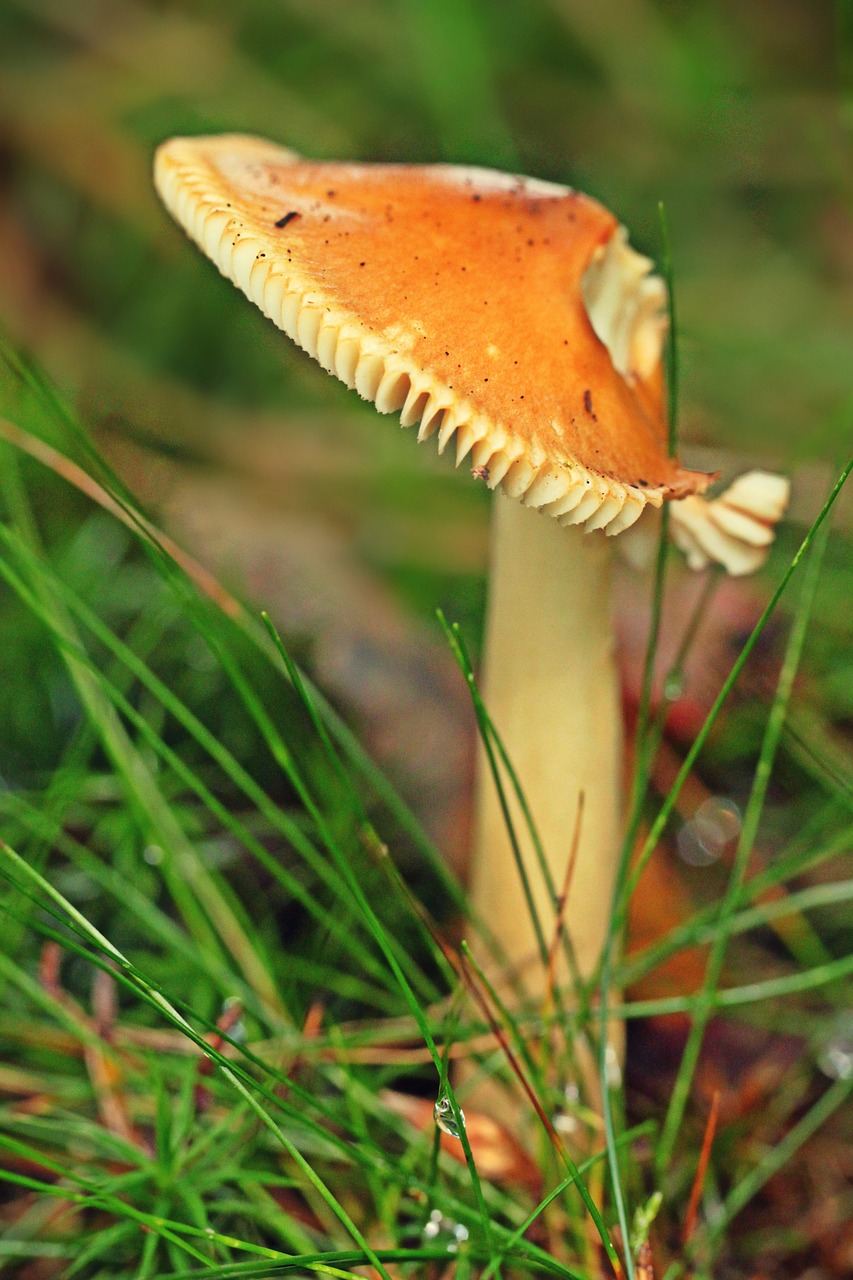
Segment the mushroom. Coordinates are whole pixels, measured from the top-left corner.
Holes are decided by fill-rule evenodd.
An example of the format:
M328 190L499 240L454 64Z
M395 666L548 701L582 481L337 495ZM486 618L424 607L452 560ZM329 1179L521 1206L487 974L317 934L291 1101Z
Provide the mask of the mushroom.
M629 528L647 507L702 494L714 477L685 469L667 453L661 359L667 294L650 261L632 250L617 219L595 200L561 185L471 167L314 163L259 138L228 136L171 139L156 154L155 183L168 209L219 268L307 353L384 413L399 413L402 426L418 426L418 441L435 435L440 452L453 442L457 461L504 495L495 502L484 674L484 698L528 798L556 884L562 883L582 792L583 814L565 921L582 975L594 972L606 934L621 840L622 727L610 611L608 536ZM503 819L492 788L480 778L471 873L472 902L499 936L511 961L519 966L536 951L533 929L523 902ZM533 891L540 917L553 929L553 897L534 874ZM532 993L544 990L544 974L527 978Z
M732 577L754 573L764 562L773 539L775 526L787 508L791 485L786 477L757 470L742 474L719 496L709 502L695 497L687 498L672 509L672 538L683 552L691 569L702 570L713 562L721 564Z

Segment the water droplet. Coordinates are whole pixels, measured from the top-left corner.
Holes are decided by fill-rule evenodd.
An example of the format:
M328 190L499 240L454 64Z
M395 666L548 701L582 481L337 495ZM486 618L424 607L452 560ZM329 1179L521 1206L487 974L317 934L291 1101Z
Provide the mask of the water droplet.
M577 1131L579 1124L575 1111L580 1099L578 1086L574 1082L565 1084L563 1091L564 1106L553 1114L552 1123L557 1132L564 1135L571 1135Z
M817 1061L820 1069L829 1078L837 1080L845 1080L853 1078L853 1016L841 1016L836 1022L831 1035L819 1049Z
M240 997L233 995L228 997L223 1001L220 1018L225 1024L225 1029L230 1039L237 1043L244 1043L247 1037L247 1029L245 1021L242 1015L242 1001ZM239 1014L232 1023L231 1016L235 1010Z
M433 1209L422 1233L423 1241L439 1245L444 1244L449 1253L457 1252L460 1244L464 1243L469 1237L469 1231L464 1225L447 1217L438 1209Z
M726 847L740 836L741 818L738 808L733 801L725 797L711 797L697 808L691 819L683 825L677 836L677 844L680 857L691 866L702 867L711 865L721 857Z
M606 1049L605 1058L605 1077L608 1087L615 1089L621 1087L622 1083L622 1070L619 1056L615 1048L612 1044L608 1044Z
M663 696L668 701L674 701L681 697L684 691L684 687L685 683L683 674L679 673L672 673L666 678L663 688Z
M142 855L144 861L151 866L158 866L163 862L164 856L164 851L159 845L151 844L144 848Z
M437 1126L442 1132L452 1137L459 1139L460 1133L450 1100L448 1096L444 1095L436 1101L434 1108L434 1119ZM464 1128L465 1121L463 1112L459 1109L458 1114Z

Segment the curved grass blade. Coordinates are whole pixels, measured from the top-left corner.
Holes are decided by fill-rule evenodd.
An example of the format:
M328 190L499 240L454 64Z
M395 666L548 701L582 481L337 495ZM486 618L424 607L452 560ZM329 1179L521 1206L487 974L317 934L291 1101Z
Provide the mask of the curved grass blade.
M656 1165L660 1172L665 1171L671 1161L688 1099L706 1028L711 1015L711 1000L718 987L729 937L729 925L746 876L755 841L796 675L802 654L829 528L828 522L819 532L808 561L799 601L770 711L728 884L720 909L702 988L694 1007L690 1030L656 1150Z

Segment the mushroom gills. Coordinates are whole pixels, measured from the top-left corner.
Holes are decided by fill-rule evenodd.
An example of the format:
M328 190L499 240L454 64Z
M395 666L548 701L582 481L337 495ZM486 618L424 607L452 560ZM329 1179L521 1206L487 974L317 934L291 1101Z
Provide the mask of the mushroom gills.
M646 379L653 373L661 358L664 337L668 322L666 310L667 292L663 280L652 273L653 261L629 247L625 228L620 226L605 244L596 250L581 280L581 288L586 312L595 334L605 346L617 371L628 380L636 376Z

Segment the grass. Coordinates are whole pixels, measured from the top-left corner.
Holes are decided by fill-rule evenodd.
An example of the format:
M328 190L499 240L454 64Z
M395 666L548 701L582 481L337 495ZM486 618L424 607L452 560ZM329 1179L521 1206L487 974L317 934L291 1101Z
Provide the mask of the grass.
M416 902L381 834L400 815L332 714L306 683L269 620L264 631L224 593L203 594L111 483L92 490L115 514L80 513L100 529L97 545L114 557L103 522L122 519L119 573L130 574L135 602L101 589L102 575L85 565L70 573L64 547L47 545L17 456L6 448L1 574L44 667L76 708L51 766L4 790L4 1023L9 1100L1 1125L10 1218L6 1267L37 1257L61 1274L274 1274L285 1269L340 1274L361 1260L383 1275L431 1266L457 1252L456 1272L586 1274L595 1269L587 1213L614 1263L632 1274L635 1258L611 1242L619 1202L622 1239L656 1183L664 1222L676 1223L693 1161L687 1115L703 1037L720 1011L759 1007L779 1026L785 1001L827 1026L853 965L804 913L849 897L844 879L787 890L847 846L849 799L826 778L807 841L793 836L761 873L746 876L812 614L831 508L849 470L843 472L735 662L668 795L652 800L652 750L640 752L646 782L633 792L636 814L657 811L629 883L636 886L750 652L796 574L801 585L726 893L641 952L611 960L611 980L619 990L683 949L712 940L704 978L695 991L658 1000L628 1000L613 1012L632 1020L686 1012L692 1024L666 1114L628 1128L622 1082L603 1142L592 1126L588 1185L550 1122L557 1100L538 1010L510 1010L493 992L476 958L480 942L455 952L434 917L438 904ZM491 1028L510 1068L524 1083L542 1136L539 1207L513 1174L498 1183L478 1172L487 1148L472 1139L448 1080L448 1054L469 1053ZM719 1166L727 1192L714 1213L708 1200L679 1266L710 1267L739 1216L816 1131L845 1109L853 1083L845 1071L816 1097L802 1078L777 1119L778 1137L756 1164L738 1124L716 1141L744 1154ZM249 739L217 735L181 689L157 671L200 642L222 680L207 713L225 698L249 728ZM765 931L798 921L813 947L764 958L761 981L724 983L726 956L746 930ZM518 786L480 697L460 631L447 627L487 739L494 744L494 777ZM449 1099L458 1149L423 1117L413 1128L393 1102L399 1097ZM11 376L75 442L80 429L50 390L18 362ZM554 1012L565 1033L594 1015L586 997L576 1009L563 992ZM60 474L81 480L57 452L43 455ZM496 1141L517 1164L521 1154L503 1134ZM594 1172L609 1160L609 1194ZM255 1255L267 1259L261 1271L243 1265Z
M608 7L531 3L496 19L482 3L209 6L115 5L109 25L88 5L0 4L2 171L0 309L8 330L0 373L0 702L4 727L0 766L0 1274L30 1279L303 1274L464 1277L643 1275L650 1247L659 1276L843 1274L853 1206L843 1172L853 1124L851 998L850 533L839 490L850 467L818 477L808 465L849 449L849 361L843 321L845 85L825 70L845 60L847 21L793 5L783 34L771 6L625 6L618 39ZM630 1031L627 1077L616 1082L602 1061L607 1127L571 1086L575 1042L602 1042L597 992L558 990L550 1007L510 1006L489 983L501 946L482 921L460 928L466 901L446 853L463 822L436 824L432 766L459 746L434 707L470 699L500 787L517 785L475 681L482 597L482 493L351 404L281 343L169 230L149 195L149 149L164 134L224 126L273 134L309 153L501 162L588 187L619 209L641 245L655 251L655 203L664 195L679 286L679 394L685 431L797 472L800 505L780 537L746 628L720 582L710 579L667 672L653 643L640 692L631 821L603 991ZM375 613L394 626L418 613L419 724L443 729L430 757L384 754L369 712L392 698L395 659L412 682L410 653L391 650L376 686L354 665L339 682L311 621L288 621L306 593L294 574L283 589L267 571L284 507L300 527L319 582L340 582L323 538L338 534L357 624L347 658L372 643ZM740 835L714 866L678 868L675 839L704 796L732 797L742 812ZM234 523L260 542L244 573L217 551L217 476L251 496ZM463 1057L503 1088L520 1133L490 1128L455 1083ZM697 666L716 668L715 685L685 741L672 726ZM648 593L664 623L684 586L663 549ZM284 435L290 471L272 476L269 418ZM713 621L724 622L723 652L708 647ZM374 691L360 725L355 685ZM544 959L556 938L541 922ZM192 84L177 64L191 50Z

